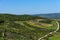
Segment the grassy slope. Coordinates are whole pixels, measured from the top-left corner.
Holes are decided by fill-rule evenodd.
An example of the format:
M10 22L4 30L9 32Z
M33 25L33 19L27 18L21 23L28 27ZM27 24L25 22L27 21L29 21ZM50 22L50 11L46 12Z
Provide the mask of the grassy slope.
M60 40L60 29L58 32L53 34L53 36L49 37L49 39L47 40ZM60 22L59 23L60 25Z
M49 40L60 40L60 33L58 32L56 33L54 33L52 37L49 38Z

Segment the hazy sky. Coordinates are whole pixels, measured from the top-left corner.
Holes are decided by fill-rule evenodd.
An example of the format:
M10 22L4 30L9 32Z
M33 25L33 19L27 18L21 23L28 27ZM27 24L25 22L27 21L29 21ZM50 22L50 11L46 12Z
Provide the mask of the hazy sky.
M59 13L60 11L60 0L0 0L0 13L7 13L20 14L34 14L47 13Z

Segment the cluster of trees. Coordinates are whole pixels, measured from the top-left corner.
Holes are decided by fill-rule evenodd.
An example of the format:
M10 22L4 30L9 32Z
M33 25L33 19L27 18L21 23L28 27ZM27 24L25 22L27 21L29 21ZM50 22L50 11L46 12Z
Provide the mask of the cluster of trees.
M33 20L38 19L43 17L34 16L30 15L17 15L5 14L1 14L0 17L0 19L5 20L17 21L24 21L29 20Z
M50 19L45 19L39 22L46 23L50 24L52 21L51 19Z

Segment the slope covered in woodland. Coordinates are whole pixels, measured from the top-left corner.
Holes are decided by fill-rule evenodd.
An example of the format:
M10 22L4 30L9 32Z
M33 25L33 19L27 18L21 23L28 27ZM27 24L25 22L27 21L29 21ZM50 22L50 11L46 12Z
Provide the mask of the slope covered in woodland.
M48 18L38 17L38 16L31 16L31 15L12 15L12 14L0 14L0 40L38 40L38 38L42 37L43 36L47 34L50 32L54 31L54 30L56 30L57 27L57 25L55 20L52 20L52 19L47 19ZM56 34L49 35L48 37L44 38L44 40L50 40L53 39L55 37L54 35L57 35L58 34L58 37L60 37L60 35L59 34L60 34L60 31L57 32ZM59 33L59 34L58 34Z

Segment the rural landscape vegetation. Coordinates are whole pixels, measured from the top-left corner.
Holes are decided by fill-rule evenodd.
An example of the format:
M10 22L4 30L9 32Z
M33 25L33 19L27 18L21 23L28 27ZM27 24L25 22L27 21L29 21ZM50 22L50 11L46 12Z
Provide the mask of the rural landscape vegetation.
M60 40L60 19L56 18L50 18L42 17L35 15L21 15L7 14L0 14L0 40ZM44 38L44 36L45 36L45 37Z

